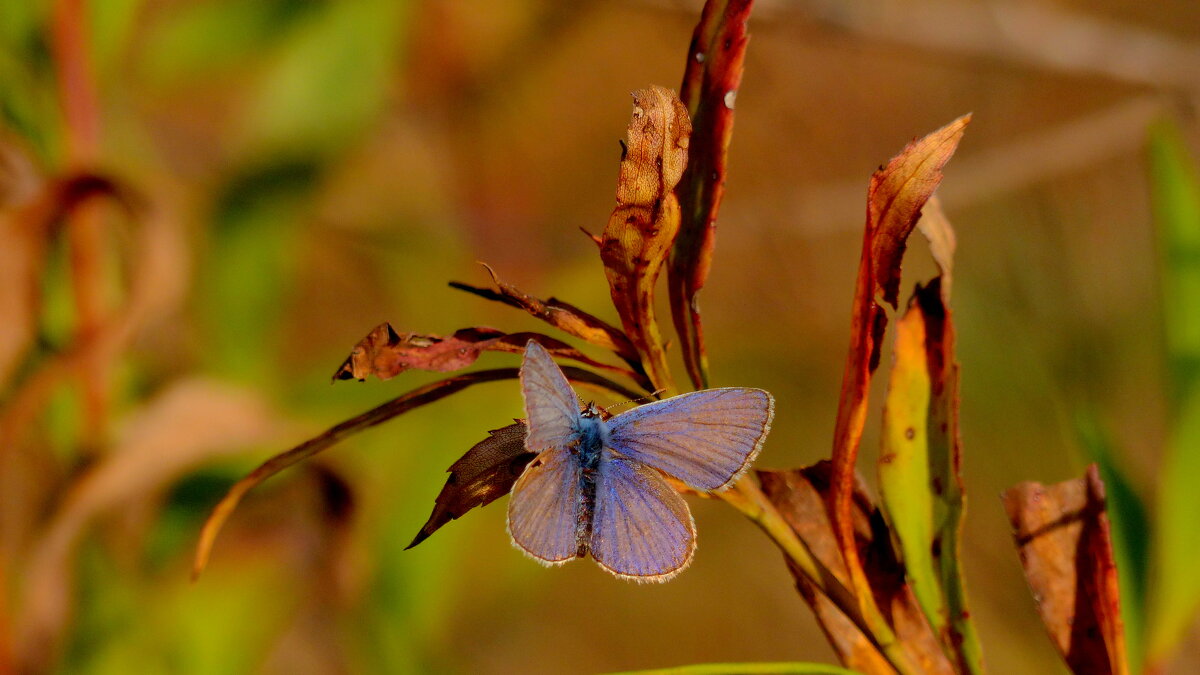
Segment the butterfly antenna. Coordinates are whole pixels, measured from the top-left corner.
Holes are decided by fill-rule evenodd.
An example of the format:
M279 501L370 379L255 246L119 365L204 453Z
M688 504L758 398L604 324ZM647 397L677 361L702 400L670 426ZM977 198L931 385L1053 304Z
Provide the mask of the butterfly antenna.
M603 411L608 415L612 409L622 406L647 401L666 391L664 387L663 389L659 389L651 393L646 396L621 402L613 404L604 408Z

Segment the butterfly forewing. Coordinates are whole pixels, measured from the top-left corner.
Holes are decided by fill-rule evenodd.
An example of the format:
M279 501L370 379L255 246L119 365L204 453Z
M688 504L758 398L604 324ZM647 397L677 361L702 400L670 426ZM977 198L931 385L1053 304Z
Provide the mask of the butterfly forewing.
M690 563L695 550L695 530L691 515L683 498L654 470L628 458L608 455L600 463L594 516L590 541L590 553L601 566L616 575L640 581L667 581Z
M717 388L681 395L639 407L608 420L610 447L620 454L658 469L697 489L709 491L723 489L745 470L757 454L769 430L774 411L773 397L764 390L747 388Z
M532 452L540 452L546 449L564 447L574 438L580 411L578 400L568 381L545 348L531 340L526 347L525 357L519 374L523 391L528 430L525 447Z
M508 528L513 541L530 556L548 564L562 563L576 556L578 546L577 535L577 510L580 503L578 466L566 449L557 448L541 452L530 464L513 487L508 508Z

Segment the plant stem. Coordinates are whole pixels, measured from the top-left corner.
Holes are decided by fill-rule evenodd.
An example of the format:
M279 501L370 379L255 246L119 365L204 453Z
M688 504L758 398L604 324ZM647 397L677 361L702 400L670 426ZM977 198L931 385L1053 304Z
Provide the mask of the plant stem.
M88 9L87 0L58 0L53 7L50 42L56 68L60 102L65 120L65 162L68 172L93 167L99 155L100 120L97 89L90 55ZM66 229L70 250L71 284L76 313L76 343L87 344L103 331L106 320L103 261L105 224L99 203L86 201L67 215ZM109 404L109 381L112 364L103 352L91 352L79 366L82 385L84 421L83 452L93 453L104 440Z
M867 609L860 609L860 604L846 586L839 581L831 570L817 559L762 491L757 479L746 475L730 489L717 495L739 511L762 529L795 565L810 583L833 602L879 650L900 675L918 675L922 672L912 660L888 623L874 603L862 603Z

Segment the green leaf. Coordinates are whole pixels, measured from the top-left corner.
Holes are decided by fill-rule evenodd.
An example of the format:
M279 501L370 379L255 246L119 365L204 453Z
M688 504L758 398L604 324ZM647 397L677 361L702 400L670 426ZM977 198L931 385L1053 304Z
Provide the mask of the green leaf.
M1171 381L1173 410L1178 412L1200 379L1200 301L1200 174L1177 129L1164 123L1151 130L1150 161L1153 211L1160 241L1166 348Z
M137 19L142 7L142 0L107 0L103 2L88 3L86 8L91 26L90 35L91 56L95 75L102 88L111 81L118 83L123 81L119 72L114 72L122 66L121 57L133 42L131 35L136 26Z
M1155 540L1156 547L1157 579L1150 616L1153 621L1148 649L1148 660L1156 663L1176 647L1193 621L1200 602L1200 576L1196 572L1196 562L1200 557L1200 477L1200 392L1196 392L1185 404L1178 421L1168 441L1162 469L1158 499L1159 523Z
M904 565L912 588L935 633L940 635L946 628L946 606L930 545L936 528L929 456L929 422L932 388L925 351L926 325L919 307L914 302L896 326L895 362L890 375L883 419L882 446L879 468L882 502L900 545Z
M778 662L774 663L728 663L702 664L616 673L611 675L818 675L861 675L856 671L826 664L791 662Z
M1159 234L1162 262L1166 356L1170 381L1171 429L1164 455L1158 497L1158 528L1155 540L1156 585L1152 590L1147 658L1151 664L1166 658L1184 635L1200 604L1200 576L1195 574L1195 562L1200 556L1200 489L1200 417L1200 295L1200 175L1177 129L1164 123L1152 129L1149 148L1153 208Z
M287 36L295 25L314 13L319 3L307 1L283 0L214 0L173 7L152 25L147 38L146 55L141 64L150 80L161 85L189 83L196 78L227 70L244 69L255 56L275 47Z
M31 144L41 162L51 164L58 161L62 142L60 135L62 121L61 110L45 24L49 21L49 3L27 2L9 2L4 4L0 21L0 88L0 125L14 131Z
M280 51L266 73L247 109L246 132L249 142L273 149L286 149L290 152L325 151L344 145L376 118L382 110L397 57L398 12L401 5L384 0L357 0L330 3L295 30L283 43Z
M215 203L210 239L200 272L203 281L200 305L205 332L205 358L208 370L243 380L273 383L276 351L280 341L278 325L292 291L300 233L297 224L303 224L304 208L309 202L307 195L320 173L316 164L301 162L282 162L245 170L227 184Z

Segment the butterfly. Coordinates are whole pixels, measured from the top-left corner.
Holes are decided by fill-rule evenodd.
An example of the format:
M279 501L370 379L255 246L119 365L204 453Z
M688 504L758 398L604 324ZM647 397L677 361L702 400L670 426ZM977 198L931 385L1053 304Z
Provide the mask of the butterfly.
M733 484L749 466L761 449L774 415L774 398L766 391L749 388L716 388L686 394L650 403L606 419L592 403L582 407L567 379L543 346L531 340L526 346L520 377L524 397L527 428L526 449L536 454L512 488L507 520L509 533L516 547L543 564L556 565L590 554L600 566L616 576L641 582L663 582L672 578L690 564L696 548L695 524L686 502L663 478L668 475L699 491L719 491Z

